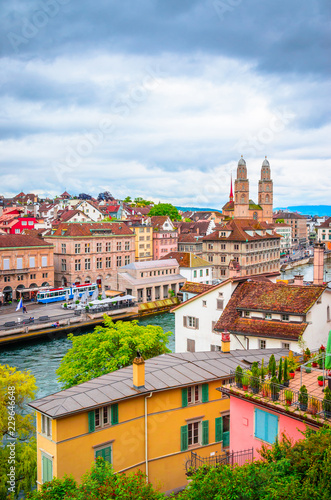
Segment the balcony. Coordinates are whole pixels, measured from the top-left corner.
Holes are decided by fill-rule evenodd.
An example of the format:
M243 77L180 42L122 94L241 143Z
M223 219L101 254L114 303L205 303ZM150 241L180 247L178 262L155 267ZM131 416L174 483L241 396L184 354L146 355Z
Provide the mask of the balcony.
M0 270L0 276L4 276L16 274L25 274L30 272L30 268L25 268L21 269L14 269L4 270ZM32 268L32 272L34 269L36 268Z

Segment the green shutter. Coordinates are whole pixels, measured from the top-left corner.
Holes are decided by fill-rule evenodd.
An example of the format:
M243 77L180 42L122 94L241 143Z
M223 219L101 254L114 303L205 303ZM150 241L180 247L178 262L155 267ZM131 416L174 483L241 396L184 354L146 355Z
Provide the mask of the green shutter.
M96 458L102 457L103 459L103 450L97 450L95 454Z
M93 409L92 411L88 412L88 431L90 432L94 432L95 430L95 413Z
M111 447L108 447L103 449L104 454L103 456L104 460L110 463L111 463Z
M208 384L203 384L202 387L202 402L204 403L209 401L209 388Z
M42 483L45 483L52 480L53 479L52 460L43 455L42 456Z
M209 443L209 421L202 421L202 445L208 445Z
M219 418L215 418L215 442L221 442L223 439L223 418L221 417L217 417Z
M181 451L186 451L188 448L188 426L186 425L181 427Z
M187 407L188 405L188 390L187 388L183 388L182 391L182 407Z
M118 403L111 405L111 424L114 425L118 424L119 423L118 412Z
M42 456L42 483L45 483L46 481L47 468L46 461L47 460L45 456Z

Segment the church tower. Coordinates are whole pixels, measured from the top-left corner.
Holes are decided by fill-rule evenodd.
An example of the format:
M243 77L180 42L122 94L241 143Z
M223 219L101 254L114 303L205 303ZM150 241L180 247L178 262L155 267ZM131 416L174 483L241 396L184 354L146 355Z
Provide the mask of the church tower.
M261 178L259 181L259 185L258 190L259 194L258 203L262 207L263 213L263 220L269 223L273 223L273 182L271 179L271 174L269 161L267 160L267 156L262 164L261 173Z
M241 157L238 163L237 172L237 177L235 181L235 189L234 212L234 218L249 218L249 182L247 178L247 172L246 163L242 156Z

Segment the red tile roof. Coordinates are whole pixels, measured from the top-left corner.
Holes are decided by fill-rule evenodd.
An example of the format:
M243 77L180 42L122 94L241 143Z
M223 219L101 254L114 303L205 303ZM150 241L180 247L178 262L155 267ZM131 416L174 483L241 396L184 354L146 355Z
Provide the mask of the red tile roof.
M80 223L60 223L56 230L52 236L59 237L75 237L79 236L83 237L102 236L102 232L105 231L105 235L109 234L118 235L126 235L131 236L135 234L132 231L125 223L99 222L92 223L88 222L84 222Z
M272 312L304 315L310 309L325 290L326 286L309 285L299 286L288 285L281 283L269 283L254 281L246 281L243 283L239 284L218 321L215 326L215 330L220 331L228 330L232 333L257 336L297 340L299 336L303 333L307 326L307 322L286 322L278 320L268 320L251 317L240 317L241 310Z
M197 243L201 242L202 244L202 237L196 233L190 233L186 234L179 234L178 238L178 242L181 243Z
M331 223L331 217L330 217L326 219L323 223L318 226L316 226L317 229L322 228L329 228Z
M187 292L197 294L199 294L207 291L214 287L214 285L203 284L191 282L186 282L180 291L183 292Z
M212 265L202 258L190 252L171 252L160 258L160 260L171 259L176 259L180 267L185 267L189 268L196 267L209 267Z
M0 234L0 248L19 247L26 247L45 246L49 247L53 245L46 242L40 238L28 235L21 235L23 234L18 235Z
M232 219L223 226L217 226L217 230L209 235L204 237L202 241L254 241L264 239L278 239L278 240L282 237L274 233L270 234L266 232L266 225L252 219ZM232 232L227 236L221 236L221 231ZM249 234L249 232L253 232L253 235ZM258 235L257 231L262 232Z

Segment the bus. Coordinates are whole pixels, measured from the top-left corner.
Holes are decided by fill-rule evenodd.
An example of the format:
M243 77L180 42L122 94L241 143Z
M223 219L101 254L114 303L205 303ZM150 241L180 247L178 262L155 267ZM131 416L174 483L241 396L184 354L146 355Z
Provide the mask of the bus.
M93 295L94 291L98 289L97 284L86 283L81 285L74 285L71 287L55 288L41 291L37 293L37 302L45 304L60 301L64 301L69 299L73 299L77 291L80 298L84 292L88 292L89 296Z

